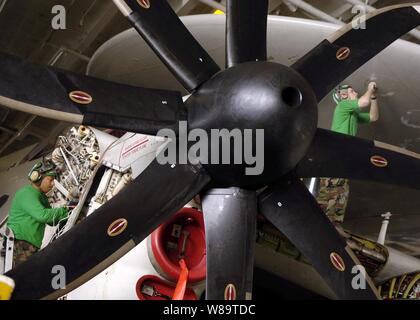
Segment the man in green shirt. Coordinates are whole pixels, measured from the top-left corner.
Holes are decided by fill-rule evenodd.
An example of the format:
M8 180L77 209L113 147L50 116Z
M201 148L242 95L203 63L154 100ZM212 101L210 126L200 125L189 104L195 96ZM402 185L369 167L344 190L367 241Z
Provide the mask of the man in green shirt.
M377 121L379 118L379 113L376 95L376 82L370 82L366 92L362 97L358 98L358 94L350 85L342 85L337 88L333 94L333 98L337 105L334 112L331 130L337 132L354 136L357 134L358 124L361 123L369 123ZM364 109L370 106L370 112L365 112Z
M8 227L13 231L15 240L14 245L14 255L13 253L14 266L28 259L27 258L40 249L44 235L45 228L46 224L51 225L56 225L63 219L67 218L68 214L68 207L55 208L51 208L46 195L53 188L56 175L53 165L49 163L39 162L29 172L28 177L31 183L23 187L17 191L11 205L8 221Z
M350 85L341 85L334 90L333 98L337 105L334 112L331 130L339 133L356 136L359 124L369 123L377 121L379 117L378 105L376 95L377 87L375 82L370 82L364 95L359 98L357 93ZM343 221L349 193L349 185L347 179L339 178L322 178L320 181L320 191L317 200L320 206L332 222L338 227ZM369 113L363 110L370 106Z

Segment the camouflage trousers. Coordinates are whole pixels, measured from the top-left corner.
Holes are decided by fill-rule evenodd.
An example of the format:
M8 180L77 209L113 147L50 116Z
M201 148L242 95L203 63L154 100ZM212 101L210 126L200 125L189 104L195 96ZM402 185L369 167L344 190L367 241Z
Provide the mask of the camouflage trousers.
M337 178L320 178L320 190L318 195L317 200L321 208L328 217L333 223L342 223L343 221L347 204L349 195L349 185L347 179Z
M15 267L19 264L25 261L32 255L38 251L38 249L34 246L27 242L22 240L16 240L14 241L13 260L13 267Z

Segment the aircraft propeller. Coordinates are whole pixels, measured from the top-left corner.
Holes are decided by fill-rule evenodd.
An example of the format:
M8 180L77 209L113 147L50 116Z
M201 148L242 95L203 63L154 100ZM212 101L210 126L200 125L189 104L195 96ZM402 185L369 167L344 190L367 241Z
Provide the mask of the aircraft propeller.
M317 103L339 83L399 37L420 24L420 6L406 5L393 6L368 14L367 30L345 26L304 56L290 68L266 61L267 0L227 0L226 60L227 70L221 70L187 30L165 0L113 0L118 7L164 63L191 94L184 106L179 94L171 91L137 88L78 75L44 66L35 66L2 54L0 58L0 103L11 108L61 120L152 134L163 128L175 128L178 121L188 119L189 130L234 129L264 129L264 173L254 176L244 175L244 164L183 164L161 165L155 161L131 184L81 223L37 254L8 273L16 282L15 299L55 298L66 293L103 270L137 244L195 195L202 192L207 246L207 281L206 294L208 299L249 299L252 292L252 274L257 211L261 213L289 238L313 265L329 285L339 299L375 299L380 297L368 276L366 290L356 290L351 286L352 268L360 263L300 180L301 177L341 177L372 180L420 189L420 162L417 155L379 143L317 129ZM66 265L68 285L64 291L51 288L51 268L55 265ZM268 186L261 194L256 191Z

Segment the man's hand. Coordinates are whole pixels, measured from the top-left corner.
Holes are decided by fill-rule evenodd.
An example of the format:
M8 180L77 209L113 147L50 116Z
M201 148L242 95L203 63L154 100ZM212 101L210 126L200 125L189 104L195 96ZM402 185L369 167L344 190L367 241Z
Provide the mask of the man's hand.
M376 122L379 118L379 111L376 93L378 89L377 90L377 86L376 82L370 82L368 86L368 92L370 92L370 121L372 122Z
M371 103L372 99L376 99L377 86L376 82L372 81L368 83L367 90L359 99L358 102L359 108L368 108ZM371 117L371 119L375 119L377 117ZM377 121L375 120L370 120L373 121Z
M75 209L74 208L78 205L78 201L74 200L69 200L66 206L69 210Z
M373 94L375 94L377 91L377 86L376 82L373 82L373 81L369 83L368 86L368 91L369 91Z

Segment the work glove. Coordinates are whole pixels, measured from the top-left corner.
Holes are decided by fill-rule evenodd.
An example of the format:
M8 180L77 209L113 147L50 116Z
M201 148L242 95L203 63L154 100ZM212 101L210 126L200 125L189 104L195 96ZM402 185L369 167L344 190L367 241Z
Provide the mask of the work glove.
M78 204L78 201L73 199L74 200L69 200L66 205L66 207L70 210L74 209Z

